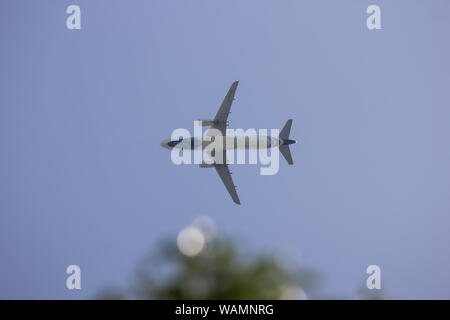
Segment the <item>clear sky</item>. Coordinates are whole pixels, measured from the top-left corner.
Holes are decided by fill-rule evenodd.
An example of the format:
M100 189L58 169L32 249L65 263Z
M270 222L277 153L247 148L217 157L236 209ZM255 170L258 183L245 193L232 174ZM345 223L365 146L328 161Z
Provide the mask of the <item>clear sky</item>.
M0 298L90 298L107 285L125 286L132 278L137 261L162 238L173 236L198 214L213 217L221 233L241 239L244 245L257 251L270 248L301 256L301 263L322 272L322 296L352 296L365 285L367 265L375 264L381 266L383 293L396 298L450 298L450 125L450 41L449 0L393 1L363 0L323 1L241 1L235 0L143 1L21 1L3 0L0 7ZM232 81L240 81L229 120L233 128L281 128L288 118L294 119L291 137L300 141L291 147L295 165L289 167L282 158L278 175L261 177L257 165L238 165L231 167L242 205L234 205L214 170L172 165L169 152L158 145L176 128L192 128L194 119L213 117ZM82 268L82 291L65 289L66 266L76 264ZM66 29L66 8L73 3L81 6L82 30ZM366 29L366 8L371 4L380 4L382 31Z

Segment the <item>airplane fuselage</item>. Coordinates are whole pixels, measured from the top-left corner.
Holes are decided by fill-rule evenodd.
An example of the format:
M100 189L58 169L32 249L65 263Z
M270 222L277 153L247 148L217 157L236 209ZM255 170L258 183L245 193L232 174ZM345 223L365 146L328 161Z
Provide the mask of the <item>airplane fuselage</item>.
M222 137L222 143L216 143L216 151L225 150L242 150L263 149L267 149L295 143L296 142L292 140L277 138L279 137L264 136L258 135L260 136L228 136ZM216 137L208 137L206 136L202 138L198 137L181 138L174 140L165 140L161 142L161 146L167 149L176 149L193 150L204 149L213 142L210 138L214 139Z

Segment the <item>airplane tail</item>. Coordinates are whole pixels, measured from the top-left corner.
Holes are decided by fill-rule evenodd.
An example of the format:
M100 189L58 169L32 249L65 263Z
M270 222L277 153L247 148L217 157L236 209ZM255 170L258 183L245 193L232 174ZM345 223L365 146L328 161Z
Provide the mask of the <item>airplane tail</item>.
M290 144L296 143L296 141L294 140L290 140L289 137L293 119L289 119L284 126L279 135L279 137L282 141L282 143L279 147L280 152L284 157L290 166L291 165L293 164L293 161L289 147Z

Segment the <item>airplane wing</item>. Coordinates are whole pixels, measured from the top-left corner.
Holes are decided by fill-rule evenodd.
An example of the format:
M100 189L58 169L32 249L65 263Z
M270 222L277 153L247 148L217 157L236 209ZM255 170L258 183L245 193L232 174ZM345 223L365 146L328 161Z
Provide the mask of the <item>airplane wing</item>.
M222 136L225 137L228 124L228 117L238 84L238 81L233 82L220 107L214 119L214 123L211 128L204 134L211 137L214 133L209 130L211 129L215 129L220 131ZM223 164L215 164L215 168L231 197L236 204L241 204L238 196L227 164L226 157L226 150L223 154Z
M214 119L214 123L211 127L211 129L219 129L223 136L226 136L227 122L228 116L230 112L231 106L234 99L235 94L239 81L234 81L236 82L233 82L218 111ZM207 130L206 135L210 135Z
M240 204L240 201L236 191L235 186L234 184L227 164L216 164L215 166L216 170L225 186L231 197L236 204Z

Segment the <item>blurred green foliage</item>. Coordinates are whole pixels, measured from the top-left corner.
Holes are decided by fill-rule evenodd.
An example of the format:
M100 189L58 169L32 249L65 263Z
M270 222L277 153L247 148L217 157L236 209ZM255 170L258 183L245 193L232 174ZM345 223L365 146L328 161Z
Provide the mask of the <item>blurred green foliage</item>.
M115 290L105 291L101 296L108 299L130 298L147 299L289 299L306 298L304 291L313 287L317 279L316 273L309 270L302 270L288 259L284 259L271 254L253 255L244 253L231 241L224 239L215 239L207 244L201 253L193 257L186 256L180 253L174 242L162 242L156 251L149 254L138 266L135 283L125 291Z

